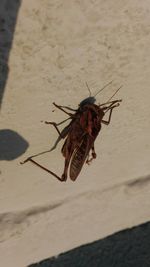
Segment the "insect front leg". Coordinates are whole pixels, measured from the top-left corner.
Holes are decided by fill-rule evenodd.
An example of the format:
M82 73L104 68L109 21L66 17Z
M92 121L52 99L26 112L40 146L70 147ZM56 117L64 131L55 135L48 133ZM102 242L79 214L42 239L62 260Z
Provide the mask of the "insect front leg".
M52 103L58 108L60 108L65 109L63 108L67 109L71 111L75 111L76 113L77 109L74 109L67 106L57 105L56 103Z
M100 107L107 104L112 104L110 105L120 102L122 102L122 99L118 99L120 100L115 100L107 102L104 103L99 105Z
M71 117L75 116L73 115L75 114L70 113L63 109L66 108L70 110L73 110L71 108L63 106L57 105L57 104L53 102L53 105L65 113Z
M117 103L117 104L113 106L113 105L112 103L109 107L105 108L106 110L105 114L109 109L110 111L108 120L102 120L102 124L103 122L106 126L107 125L110 123L113 109L116 107L117 107L121 104ZM104 110L104 109L103 108L103 110Z

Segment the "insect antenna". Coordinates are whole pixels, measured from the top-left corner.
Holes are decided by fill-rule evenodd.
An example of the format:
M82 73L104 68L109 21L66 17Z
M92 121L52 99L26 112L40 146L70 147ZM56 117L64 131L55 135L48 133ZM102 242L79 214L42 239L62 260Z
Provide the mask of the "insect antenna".
M109 85L113 82L113 80L111 81L105 85L103 85L105 86L101 88L94 96L94 97L100 93L102 91Z
M91 91L89 87L87 82L86 81L86 85L89 92L89 97L91 97L92 93L91 95Z
M121 99L112 101L110 101L117 93L122 87L122 84L115 92L108 100L105 104L111 103L111 105L107 107L106 108L105 114L111 109L119 105L119 102L123 101ZM117 104L113 106L113 104L115 104L116 102Z
M117 93L122 87L124 85L121 85L115 92L108 100L107 102L111 102L110 101Z

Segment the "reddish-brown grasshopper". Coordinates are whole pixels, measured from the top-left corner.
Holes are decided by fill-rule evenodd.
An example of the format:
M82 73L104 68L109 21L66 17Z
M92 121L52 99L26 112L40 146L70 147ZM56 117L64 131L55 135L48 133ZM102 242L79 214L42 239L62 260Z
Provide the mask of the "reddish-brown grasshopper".
M53 103L55 107L59 109L68 115L70 117L60 123L50 122L45 122L46 124L50 124L54 126L57 131L59 136L53 148L49 150L42 152L27 158L22 164L30 161L35 164L39 167L51 174L61 181L66 181L68 174L68 168L71 181L75 181L79 174L85 161L88 165L93 159L97 158L94 147L94 143L101 129L101 123L108 125L110 123L112 112L114 108L119 106L119 104L122 100L121 99L117 100L110 101L117 92L119 91L120 87L107 102L99 105L94 104L96 100L95 97L96 95L112 82L112 81L99 90L93 98L90 91L90 96L82 101L79 105L79 109L73 109L69 107L65 106L61 106ZM32 159L35 157L51 151L54 149L59 141L66 138L63 146L61 152L65 158L65 162L64 171L61 177L56 174L43 166L34 160ZM57 127L69 119L72 121L60 132ZM109 116L107 121L103 119L104 115L109 111ZM91 158L88 158L91 150ZM67 111L74 111L74 114ZM90 90L87 84L88 91Z

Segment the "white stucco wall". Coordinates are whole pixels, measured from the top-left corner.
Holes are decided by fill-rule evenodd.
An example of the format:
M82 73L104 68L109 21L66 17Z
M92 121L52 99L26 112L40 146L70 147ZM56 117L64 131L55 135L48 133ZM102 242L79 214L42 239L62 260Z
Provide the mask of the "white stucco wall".
M13 160L1 160L0 165L0 215L1 219L0 236L0 256L3 266L20 267L78 246L101 238L120 230L150 220L150 205L149 201L150 185L150 109L149 105L150 97L150 2L137 0L131 1L104 1L100 0L74 1L23 0L21 5L9 60L9 73L1 110L1 130L8 129L16 132L29 143L29 147L25 154ZM88 92L84 82L88 82L93 94L111 79L114 83L97 96L97 103L106 101L120 85L124 85L115 98L124 100L119 107L113 113L111 124L103 127L101 132L96 141L97 159L89 166L85 165L75 184L69 180L65 183L61 183L37 167L29 163L22 166L18 163L30 155L50 148L54 143L57 137L55 129L40 122L45 120L60 121L67 117L58 110L53 111L52 102L76 108L82 99L88 96ZM63 159L60 151L63 143L62 141L53 153L39 157L39 162L60 174L62 173Z

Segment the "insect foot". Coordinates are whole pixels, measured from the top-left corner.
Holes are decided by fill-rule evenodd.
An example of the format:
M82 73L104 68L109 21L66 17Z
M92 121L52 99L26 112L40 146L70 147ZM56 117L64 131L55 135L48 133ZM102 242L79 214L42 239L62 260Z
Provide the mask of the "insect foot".
M32 157L28 157L27 159L21 162L20 163L20 164L24 164L29 161L30 161Z
M65 174L62 174L61 179L62 182L66 182L67 178Z

